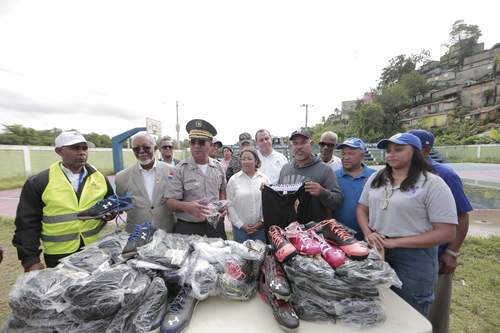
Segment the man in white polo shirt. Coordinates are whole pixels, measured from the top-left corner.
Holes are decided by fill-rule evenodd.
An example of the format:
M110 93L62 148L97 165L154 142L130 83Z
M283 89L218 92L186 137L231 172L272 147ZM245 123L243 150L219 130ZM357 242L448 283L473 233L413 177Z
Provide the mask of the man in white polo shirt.
M261 129L256 132L255 136L255 140L258 147L258 154L262 164L259 170L266 175L269 179L271 184L275 184L278 182L279 176L281 169L288 161L286 157L282 154L276 151L272 147L272 139L269 131L265 129Z

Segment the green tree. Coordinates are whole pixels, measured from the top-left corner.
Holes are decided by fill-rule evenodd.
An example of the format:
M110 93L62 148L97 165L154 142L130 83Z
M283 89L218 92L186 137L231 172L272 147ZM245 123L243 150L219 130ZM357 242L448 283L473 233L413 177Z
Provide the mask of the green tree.
M418 64L422 64L427 62L430 58L430 52L427 50L423 50L418 54L413 54L409 56L402 54L395 57L389 60L389 65L383 69L379 79L379 83L378 88L380 90L384 87L388 86L395 83L399 82L402 76L409 73L414 72Z
M406 90L402 84L397 83L382 89L381 93L376 97L376 101L381 105L384 113L384 118L383 135L388 136L400 131L401 131L401 126L400 122L401 118L401 111L408 106L410 99Z
M408 97L412 99L415 103L416 96L423 95L430 90L430 86L424 76L416 71L412 71L412 72L402 75L399 82L403 86L407 93Z
M379 103L364 103L359 106L350 114L349 123L349 136L355 136L360 138L367 142L375 142L382 138L384 130L384 111Z
M464 20L458 20L453 23L449 35L450 44L445 44L448 48L448 52L447 54L448 58L452 58L456 57L460 65L462 65L465 58L473 54L474 50L474 46L476 45L479 38L482 34L481 31L477 25L469 25L464 22Z

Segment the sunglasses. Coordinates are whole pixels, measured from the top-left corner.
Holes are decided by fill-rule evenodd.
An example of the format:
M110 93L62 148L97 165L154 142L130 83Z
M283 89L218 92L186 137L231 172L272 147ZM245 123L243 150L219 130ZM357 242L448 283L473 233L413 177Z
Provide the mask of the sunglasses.
M207 140L201 139L191 139L190 142L190 144L194 146L195 145L204 146L206 141Z
M163 145L165 146L162 146L160 147L164 150L171 149L174 147L170 145Z
M319 142L319 145L322 147L327 146L329 148L335 148L336 144L321 142Z
M142 146L133 147L132 149L135 153L139 153L141 151L141 147L144 152L148 153L153 149L151 148L153 147L144 145Z
M88 146L86 145L70 145L72 146L68 146L66 147L70 150L76 151L81 150L86 151L88 150Z

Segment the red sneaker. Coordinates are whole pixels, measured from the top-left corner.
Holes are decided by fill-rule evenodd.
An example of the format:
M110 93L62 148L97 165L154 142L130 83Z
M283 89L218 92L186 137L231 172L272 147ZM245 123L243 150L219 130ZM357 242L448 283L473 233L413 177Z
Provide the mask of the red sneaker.
M308 230L313 236L320 244L321 250L321 254L324 260L334 269L342 265L346 261L346 256L343 250L336 246L330 244L326 242L323 236L316 234L314 230Z
M315 225L311 229L317 230L321 230L322 233L327 242L337 246L344 251L347 256L353 259L365 259L368 255L369 252L368 247L363 244L357 240L355 238L348 230L344 225L338 222L334 218L329 220L325 220Z
M288 258L296 254L296 249L288 240L285 236L285 231L278 226L273 225L268 229L268 234L271 244L275 251L275 255L278 261L281 262L285 261Z
M321 253L321 248L319 242L314 239L311 235L302 228L298 222L293 222L285 228L287 237L294 246L299 254L306 255L316 255Z

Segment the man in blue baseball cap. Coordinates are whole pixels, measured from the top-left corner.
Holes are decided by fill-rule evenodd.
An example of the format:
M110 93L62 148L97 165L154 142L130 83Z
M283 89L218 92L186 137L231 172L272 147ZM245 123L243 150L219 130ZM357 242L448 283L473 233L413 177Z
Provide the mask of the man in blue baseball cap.
M363 240L364 236L357 222L356 213L357 205L365 183L368 178L375 170L368 167L363 163L366 147L363 141L358 138L349 138L336 147L341 150L341 156L342 168L336 171L336 176L338 184L344 196L344 200L342 206L333 212L333 217L340 222L352 229L356 231L356 239Z
M430 155L434 142L434 136L431 132L421 129L414 129L407 132L419 138L422 146L422 153L431 166L433 172L442 178L449 187L453 195L457 209L458 221L456 236L455 240L449 244L441 245L439 249L439 259L440 265L439 276L435 300L430 309L429 318L433 326L434 332L448 332L450 307L451 302L452 282L453 274L457 265L457 259L459 255L459 250L467 234L469 223L469 213L473 209L463 189L463 185L460 178L453 169L446 165L437 162L431 159Z

